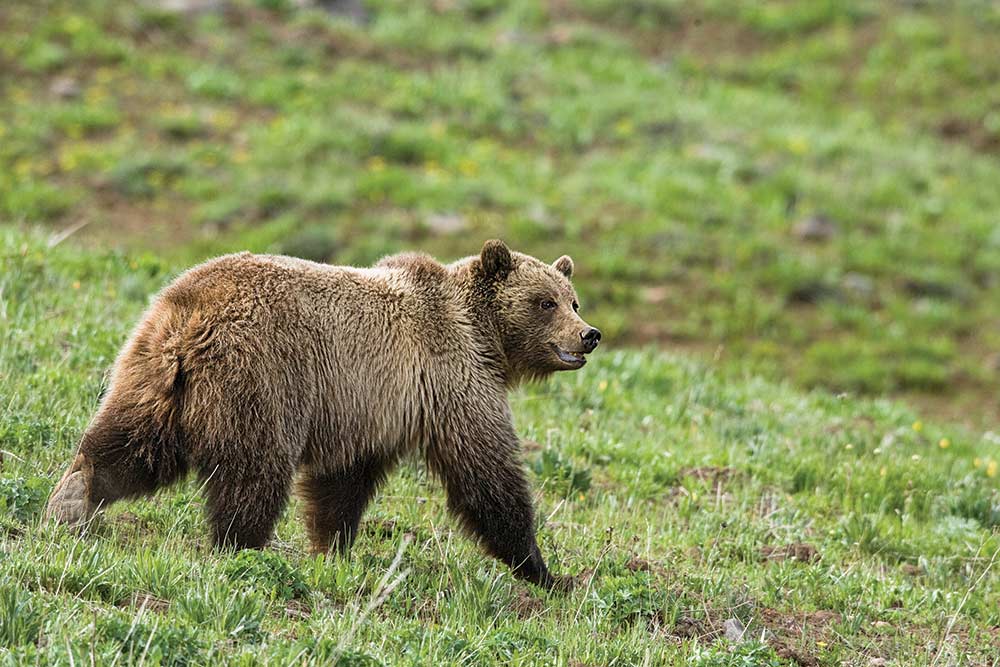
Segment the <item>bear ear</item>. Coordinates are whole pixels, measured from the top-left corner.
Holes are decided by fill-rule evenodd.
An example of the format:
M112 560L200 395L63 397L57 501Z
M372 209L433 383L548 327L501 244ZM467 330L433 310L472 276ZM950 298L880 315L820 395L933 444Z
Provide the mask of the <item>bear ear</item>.
M552 264L554 268L568 278L572 277L574 266L573 260L567 255L563 255Z
M484 274L488 277L500 280L504 280L513 268L513 259L510 250L502 241L494 239L486 242L481 251L480 260Z

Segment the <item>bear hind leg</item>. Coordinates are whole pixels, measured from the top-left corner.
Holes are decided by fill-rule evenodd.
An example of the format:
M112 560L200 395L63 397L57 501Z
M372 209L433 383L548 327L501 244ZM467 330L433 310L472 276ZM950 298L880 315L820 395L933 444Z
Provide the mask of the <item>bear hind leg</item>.
M391 467L391 463L377 457L370 457L354 463L341 471L307 474L300 480L298 490L305 502L305 518L313 553L326 553L332 549L341 554L346 554L356 538L362 514Z

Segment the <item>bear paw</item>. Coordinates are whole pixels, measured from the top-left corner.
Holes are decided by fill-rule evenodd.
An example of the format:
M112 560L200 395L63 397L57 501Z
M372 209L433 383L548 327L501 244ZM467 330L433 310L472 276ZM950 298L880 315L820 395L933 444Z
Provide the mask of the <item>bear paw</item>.
M75 525L86 521L92 513L91 503L88 498L88 485L83 471L78 471L69 475L60 482L53 492L49 500L45 515L46 520L53 520L59 523Z

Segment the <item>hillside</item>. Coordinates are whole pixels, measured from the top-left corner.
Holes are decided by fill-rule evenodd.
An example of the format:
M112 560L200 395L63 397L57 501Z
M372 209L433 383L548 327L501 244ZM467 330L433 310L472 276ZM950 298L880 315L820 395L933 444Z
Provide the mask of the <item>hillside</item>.
M499 235L517 248L542 256L575 255L586 307L611 342L657 346L717 360L721 372L738 377L746 370L803 387L909 397L925 410L977 424L997 424L998 308L1000 177L1000 59L996 58L997 4L981 2L646 0L514 1L460 0L305 3L282 0L120 3L101 0L48 0L0 5L0 219L14 226L41 224L79 244L151 249L176 265L235 248L278 251L345 263L365 263L398 249L421 249L448 257L470 252L470 240ZM186 12L157 9L159 5L204 7Z
M44 236L0 231L0 578L0 664L248 664L439 665L996 665L1000 651L998 437L930 423L899 403L845 398L755 379L727 380L713 368L677 355L602 347L584 369L517 392L512 401L539 504L541 546L562 573L583 574L581 588L565 596L549 595L515 581L460 534L445 510L441 489L416 462L404 465L370 509L351 559L312 559L293 506L266 551L226 555L209 550L196 485L192 481L147 500L118 504L79 534L39 523L41 507L97 403L103 374L150 296L181 268L147 253L82 252L65 244L48 247ZM733 618L748 630L744 642L722 639Z

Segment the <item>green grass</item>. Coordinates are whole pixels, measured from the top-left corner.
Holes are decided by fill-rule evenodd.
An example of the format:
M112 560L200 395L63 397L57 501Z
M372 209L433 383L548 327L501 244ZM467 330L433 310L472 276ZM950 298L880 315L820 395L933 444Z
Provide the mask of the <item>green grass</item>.
M0 5L0 664L680 665L896 665L1000 664L1000 489L1000 440L996 405L1000 256L1000 61L995 57L1000 10L987 2L564 0L369 0L363 25L287 0L233 0L225 10L179 15L136 2L47 0ZM390 251L423 249L445 260L472 253L494 235L546 260L571 253L587 319L605 331L605 343L585 369L518 392L511 400L539 505L540 543L557 572L593 574L586 585L566 596L549 596L514 580L458 531L437 484L416 461L403 466L372 506L350 560L311 558L293 505L267 551L233 555L210 550L195 482L111 509L80 534L39 523L44 502L97 404L106 370L150 296L190 263L234 248L281 252L338 263L368 264ZM737 645L720 638L724 622L736 618L753 639ZM876 397L904 396L920 409Z
M611 340L659 345L719 357L724 372L752 372L836 391L910 396L941 414L996 424L995 390L1000 346L996 276L1000 268L996 212L1000 207L1000 61L994 56L1000 15L994 3L736 0L441 1L370 0L364 26L283 0L236 0L228 10L180 16L138 3L50 0L40 3L5 3L0 13L0 135L0 220L62 228L86 225L77 235L93 244L152 248L179 264L232 248L270 249L343 263L367 263L387 252L415 248L450 256L470 252L469 240L501 235L516 248L551 258L567 252L576 257L587 308ZM802 241L796 226L818 217L833 221L833 232L826 240Z
M675 355L603 346L586 368L519 391L511 399L537 496L542 549L560 573L593 572L587 584L567 595L548 595L517 581L463 537L444 507L443 493L418 462L406 463L374 502L349 560L312 558L294 506L286 513L268 550L227 555L209 549L198 490L193 480L145 500L118 504L79 533L39 522L44 500L97 403L105 370L150 296L181 268L145 253L82 252L65 244L50 249L39 234L0 231L0 403L0 664L149 664L760 665L777 664L868 665L873 657L898 665L997 664L1000 622L998 436L937 425L895 402L851 399L751 378L727 379L711 367ZM718 637L723 624L739 618L754 639L738 645Z

